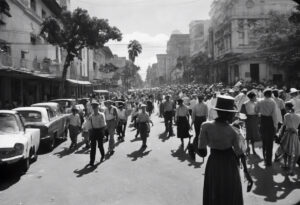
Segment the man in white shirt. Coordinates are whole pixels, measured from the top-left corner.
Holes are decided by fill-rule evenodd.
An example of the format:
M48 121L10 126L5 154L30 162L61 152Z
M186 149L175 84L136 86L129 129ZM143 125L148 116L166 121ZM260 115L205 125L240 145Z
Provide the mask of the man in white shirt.
M291 98L290 100L292 103L294 107L293 107L296 114L300 115L300 102L299 95L298 97L299 91L297 89L293 88L290 89L290 94Z
M238 111L240 111L243 104L249 100L247 96L247 89L245 88L243 89L242 89L240 93L235 97L235 103L238 109Z
M114 136L117 125L119 118L118 120L118 115L117 108L114 106L112 106L112 102L111 100L107 100L106 102L106 106L107 108L104 112L106 120L108 134L109 134L109 153L111 156L114 152L115 144Z
M91 145L90 160L90 166L94 166L95 157L96 153L96 148L97 142L101 154L101 158L100 161L101 163L104 159L105 153L103 145L104 132L106 125L106 121L105 116L103 113L99 112L99 104L97 101L93 101L91 104L93 109L93 113L90 115L89 120L90 136Z
M192 115L192 111L194 107L197 103L198 101L197 102L197 97L195 93L194 95L193 93L192 98L190 102L189 109L190 115Z
M74 106L73 105L71 112L72 110L72 114L68 117L67 121L68 125L70 138L71 140L71 144L69 148L70 149L76 148L77 144L77 135L79 134L81 127L81 122L80 117L78 113L78 109Z
M126 128L127 125L128 115L127 109L124 108L125 105L124 104L120 104L118 110L118 114L119 120L117 128L117 134L119 135L118 140L123 141L124 141Z

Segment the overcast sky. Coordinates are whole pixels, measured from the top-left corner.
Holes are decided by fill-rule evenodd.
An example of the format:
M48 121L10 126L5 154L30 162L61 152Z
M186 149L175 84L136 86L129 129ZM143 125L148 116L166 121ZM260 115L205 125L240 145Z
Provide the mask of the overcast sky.
M118 27L123 34L123 38L122 42L116 42L108 44L112 51L119 56L127 56L127 45L129 41L135 39L141 42L143 49L143 53L138 58L136 62L141 68L140 73L145 80L145 78L148 65L156 62L156 54L162 53L166 53L166 44L170 35L174 30L178 30L184 33L188 33L189 24L192 20L205 19L209 19L209 13L211 2L214 0L71 0L71 5L72 9L80 7L88 10L91 16L96 16L99 18L104 18L109 20L110 25Z

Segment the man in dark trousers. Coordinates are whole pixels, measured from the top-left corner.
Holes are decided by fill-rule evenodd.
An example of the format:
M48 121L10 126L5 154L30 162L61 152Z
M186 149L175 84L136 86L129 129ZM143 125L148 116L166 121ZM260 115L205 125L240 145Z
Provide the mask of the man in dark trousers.
M100 163L101 162L105 161L104 160L105 153L103 145L104 131L105 131L106 123L105 117L104 113L99 112L99 104L97 101L93 101L91 104L93 111L93 112L89 118L90 126L90 139L91 143L90 162L90 166L94 166L95 157L96 153L96 148L97 142L101 155Z
M266 167L268 167L272 166L272 158L273 144L275 133L277 129L278 123L276 109L277 104L276 103L272 97L272 90L267 88L264 92L264 96L265 98L257 103L257 105L255 109L256 113L260 113L261 115L261 124L260 129L262 137L263 147L263 154L265 162Z
M174 110L174 104L170 99L170 95L166 95L165 99L167 100L163 103L162 109L164 117L165 125L165 133L168 134L168 137L175 136L173 130L172 126L173 122Z

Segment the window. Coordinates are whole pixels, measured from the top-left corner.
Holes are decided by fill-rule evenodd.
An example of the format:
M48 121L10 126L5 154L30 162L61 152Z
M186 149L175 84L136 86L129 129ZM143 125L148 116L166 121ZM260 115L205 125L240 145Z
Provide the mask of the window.
M35 45L37 40L37 39L36 35L32 34L30 36L30 40L33 45Z
M44 12L46 11L42 9L42 17L44 20L47 16L46 12Z
M21 51L21 59L25 59L25 54L27 53L25 51Z
M36 11L36 0L30 0L30 8L34 11Z

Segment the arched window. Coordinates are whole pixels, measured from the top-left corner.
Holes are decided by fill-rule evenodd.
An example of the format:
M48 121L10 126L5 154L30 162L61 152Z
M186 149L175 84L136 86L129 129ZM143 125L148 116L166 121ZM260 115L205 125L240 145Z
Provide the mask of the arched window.
M30 8L34 11L36 11L36 0L30 0Z

